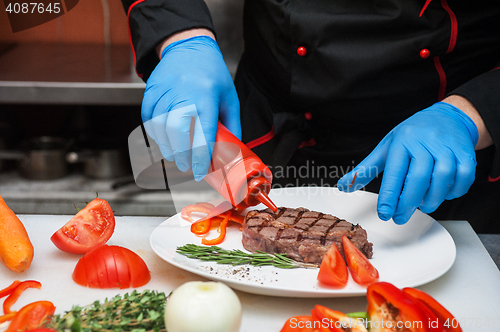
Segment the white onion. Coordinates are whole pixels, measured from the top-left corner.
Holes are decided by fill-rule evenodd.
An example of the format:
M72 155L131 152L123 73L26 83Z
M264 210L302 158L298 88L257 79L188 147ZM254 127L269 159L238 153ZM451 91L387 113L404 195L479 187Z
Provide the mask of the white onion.
M195 281L185 283L174 290L167 301L165 311L165 318L166 328L168 332L236 332L240 329L242 312L241 304L237 296L233 290L224 284L219 282L208 282Z

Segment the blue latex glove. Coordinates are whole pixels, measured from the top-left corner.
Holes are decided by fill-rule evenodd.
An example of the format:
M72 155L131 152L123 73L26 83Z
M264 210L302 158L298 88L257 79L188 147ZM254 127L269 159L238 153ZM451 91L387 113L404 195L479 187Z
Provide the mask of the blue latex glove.
M237 137L241 139L241 128L239 110L239 101L232 79L216 41L207 36L198 36L172 43L163 50L161 60L148 79L142 105L142 118L148 135L155 140L159 146L163 156L170 161L175 161L179 170L186 172L192 168L195 179L199 182L206 174L210 163L219 117L224 125ZM194 118L194 129L190 128Z
M465 194L475 179L476 162L474 149L478 140L478 133L476 125L466 114L450 104L440 102L415 114L395 127L360 164L338 181L339 190L349 192L362 188L381 172L384 172L377 205L378 217L383 220L393 219L396 224L405 224L418 207L425 213L433 212L443 201L459 197ZM351 187L355 173L357 175Z

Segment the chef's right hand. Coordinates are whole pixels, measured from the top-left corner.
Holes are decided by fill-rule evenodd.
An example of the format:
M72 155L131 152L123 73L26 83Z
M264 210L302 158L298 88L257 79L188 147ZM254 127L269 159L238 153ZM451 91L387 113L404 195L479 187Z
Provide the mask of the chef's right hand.
M208 36L196 36L171 43L162 52L160 61L148 79L142 105L142 121L149 136L154 139L159 146L163 156L170 161L174 161L179 169L185 172L192 168L194 177L198 182L206 175L210 164L212 151L215 140L219 116L222 122L236 137L241 138L241 129L238 98L232 79L216 41ZM191 139L191 123L194 119L194 128Z

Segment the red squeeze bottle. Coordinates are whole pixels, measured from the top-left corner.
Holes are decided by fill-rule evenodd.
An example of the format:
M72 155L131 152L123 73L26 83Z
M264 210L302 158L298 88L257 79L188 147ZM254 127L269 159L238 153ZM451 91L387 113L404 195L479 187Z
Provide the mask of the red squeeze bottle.
M236 137L223 125L219 121L212 157L210 168L205 178L207 182L235 207L242 209L262 203L276 213L277 207L268 196L271 187L272 179L272 174L268 167L242 142Z

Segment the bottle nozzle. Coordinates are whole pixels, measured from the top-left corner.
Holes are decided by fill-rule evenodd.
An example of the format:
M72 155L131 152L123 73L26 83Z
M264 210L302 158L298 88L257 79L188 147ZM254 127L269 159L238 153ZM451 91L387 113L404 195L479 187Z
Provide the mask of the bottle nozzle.
M274 212L277 212L278 208L268 196L265 192L261 191L256 195L256 199L260 202L265 205L269 208Z

